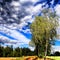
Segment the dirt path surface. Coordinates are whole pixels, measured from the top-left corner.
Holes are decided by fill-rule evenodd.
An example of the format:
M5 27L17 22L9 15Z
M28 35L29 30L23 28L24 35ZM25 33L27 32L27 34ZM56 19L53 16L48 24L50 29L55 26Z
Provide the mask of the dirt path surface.
M8 58L2 57L0 57L0 60L15 60L17 58L12 58L6 57Z

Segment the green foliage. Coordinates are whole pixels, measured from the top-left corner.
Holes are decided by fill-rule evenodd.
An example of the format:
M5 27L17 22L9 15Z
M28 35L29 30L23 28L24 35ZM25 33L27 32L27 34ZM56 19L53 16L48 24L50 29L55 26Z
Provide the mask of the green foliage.
M13 46L10 46L4 47L0 45L0 57L18 57L27 56L31 56L35 55L35 51L32 51L28 48L22 48L16 47L18 48L13 49Z
M23 48L22 51L23 51L22 55L26 56L30 56L34 55L34 52L32 51L28 48Z
M12 46L10 47L8 46L4 48L4 53L2 54L5 54L5 57L9 57L13 56L13 47Z
M3 55L4 49L0 44L0 57L4 56Z
M49 56L60 56L60 52L58 51L55 52Z
M49 13L47 9L47 13L46 13L46 11L44 12L43 16L38 16L35 18L35 21L30 25L31 31L32 32L32 41L33 41L36 47L36 52L39 57L39 55L43 55L43 56L45 55L46 57L47 53L48 53L49 56L49 53L50 53L50 49L51 49L51 44L54 44L53 40L54 40L54 37L56 37L57 33L56 33L56 29L58 25L58 18L57 17L55 17L55 15L52 17L52 15L51 15L52 13ZM48 13L48 14L47 14ZM50 15L49 15L50 14Z
M14 51L14 56L16 57L20 57L20 48L18 46ZM19 52L19 53L18 54L18 52Z

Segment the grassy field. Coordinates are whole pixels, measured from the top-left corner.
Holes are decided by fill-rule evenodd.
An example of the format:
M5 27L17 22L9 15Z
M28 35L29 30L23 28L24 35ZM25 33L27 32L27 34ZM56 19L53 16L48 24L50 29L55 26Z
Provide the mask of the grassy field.
M49 58L56 60L60 60L60 56L50 56Z
M0 57L0 60L26 60L26 58L31 58L28 60L33 60L33 59L37 57L35 56L24 56L22 57ZM60 60L60 56L49 56L46 58L50 58L56 60ZM40 58L36 59L37 60L45 60L43 59L38 59Z

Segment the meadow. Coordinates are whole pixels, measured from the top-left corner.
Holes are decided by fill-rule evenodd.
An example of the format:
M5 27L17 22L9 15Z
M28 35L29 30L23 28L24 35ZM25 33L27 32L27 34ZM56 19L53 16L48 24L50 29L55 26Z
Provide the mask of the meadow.
M56 60L60 60L60 56L49 56L49 58Z

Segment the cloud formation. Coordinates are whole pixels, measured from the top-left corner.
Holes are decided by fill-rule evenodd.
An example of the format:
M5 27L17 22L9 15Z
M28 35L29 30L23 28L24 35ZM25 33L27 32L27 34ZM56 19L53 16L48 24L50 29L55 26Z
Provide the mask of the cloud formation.
M15 47L20 46L24 46L24 43L27 47L31 38L31 34L29 26L34 20L35 18L35 16L41 15L41 13L42 9L46 7L46 8L49 7L54 7L55 6L55 8L54 8L57 14L59 15L59 11L58 13L60 6L59 8L60 5L56 5L56 4L60 4L57 2L60 0L53 0L55 1L51 0L0 0L0 13L1 11L0 16L0 43L3 43L4 45L4 46L13 44ZM29 47L29 48L33 50L32 47Z
M32 5L37 2L38 0L35 1L35 0L31 0L30 2L29 0L18 0L19 1L11 0L12 1L2 0L2 1L0 1L1 4L0 4L1 6L0 6L1 9L0 10L1 11L1 14L0 14L0 43L4 43L5 44L5 43L19 43L19 42L24 42L24 43L28 44L30 40L30 39L27 38L25 35L28 33L31 34L30 29L29 28L27 28L31 22L32 23L33 20L34 20L34 17L31 16L36 15L37 13L36 11L35 12L33 11L33 7L35 7ZM16 31L19 30L20 32ZM23 34L21 33L22 30ZM37 9L38 10L39 8ZM25 27L25 30L24 30ZM3 36L1 37L1 36ZM11 42L11 41L13 41ZM25 34L26 33L26 34ZM25 34L25 35L24 34ZM16 41L15 41L16 40ZM18 41L18 42L17 42Z

